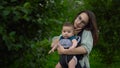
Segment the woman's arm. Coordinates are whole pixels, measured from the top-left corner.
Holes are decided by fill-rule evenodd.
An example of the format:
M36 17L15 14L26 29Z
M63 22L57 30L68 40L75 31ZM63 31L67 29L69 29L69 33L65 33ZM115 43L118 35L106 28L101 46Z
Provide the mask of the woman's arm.
M83 54L87 53L87 50L82 46L80 46L76 48L68 49L64 49L63 46L59 45L59 47L57 49L59 54Z

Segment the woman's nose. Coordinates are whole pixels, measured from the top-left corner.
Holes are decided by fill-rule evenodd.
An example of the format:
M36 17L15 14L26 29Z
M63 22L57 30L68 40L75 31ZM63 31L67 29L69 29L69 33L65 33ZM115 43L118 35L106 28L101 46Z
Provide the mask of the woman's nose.
M77 22L78 26L81 22L81 20L78 20Z

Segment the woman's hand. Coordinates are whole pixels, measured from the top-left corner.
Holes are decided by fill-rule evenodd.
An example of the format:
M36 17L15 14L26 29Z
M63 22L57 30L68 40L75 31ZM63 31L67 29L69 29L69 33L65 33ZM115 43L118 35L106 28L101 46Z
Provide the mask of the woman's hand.
M75 28L75 31L79 31L83 28Z
M59 54L65 54L65 50L63 46L60 46L62 45L58 43L58 48L57 49Z
M75 34L78 34L81 30L83 28L75 28Z

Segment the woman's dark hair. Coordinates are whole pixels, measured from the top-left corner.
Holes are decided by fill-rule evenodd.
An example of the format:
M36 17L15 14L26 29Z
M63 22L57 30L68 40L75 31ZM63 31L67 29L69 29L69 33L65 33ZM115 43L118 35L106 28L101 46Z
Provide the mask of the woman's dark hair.
M86 10L87 11L82 11L79 13L77 15L73 21L74 22L77 17L82 13L86 13L87 14L89 18L88 23L83 29L90 30L92 32L93 40L93 45L95 45L97 43L98 39L98 30L96 22L96 18L94 13L92 11Z

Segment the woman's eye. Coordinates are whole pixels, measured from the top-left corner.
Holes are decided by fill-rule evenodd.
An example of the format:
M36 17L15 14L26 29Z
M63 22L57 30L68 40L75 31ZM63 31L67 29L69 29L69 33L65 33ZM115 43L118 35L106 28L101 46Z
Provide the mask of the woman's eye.
M79 20L81 20L81 17L79 17Z

